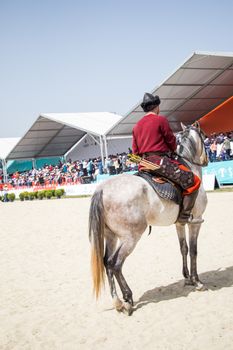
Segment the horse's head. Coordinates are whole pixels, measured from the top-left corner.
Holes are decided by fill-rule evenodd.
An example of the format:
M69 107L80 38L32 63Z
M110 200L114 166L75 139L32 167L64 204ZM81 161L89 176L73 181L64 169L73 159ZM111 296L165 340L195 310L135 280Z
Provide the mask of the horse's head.
M194 124L187 126L181 123L183 131L179 132L177 135L178 145L177 149L177 153L182 157L194 164L202 166L206 166L208 163L208 158L205 147L204 142L205 135L201 130L198 122L195 122Z

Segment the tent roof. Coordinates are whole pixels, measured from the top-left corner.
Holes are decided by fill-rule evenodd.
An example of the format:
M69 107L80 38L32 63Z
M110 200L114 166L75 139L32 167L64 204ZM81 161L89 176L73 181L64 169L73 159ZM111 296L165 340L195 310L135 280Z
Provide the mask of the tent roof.
M161 100L160 110L160 114L166 116L172 129L175 132L180 130L180 122L186 124L190 124L204 115L233 95L233 53L209 53L203 52L201 53L194 53L167 79L159 86L152 91L152 95L159 95ZM141 100L119 123L108 133L114 135L118 134L122 135L131 134L134 124L145 114L140 106Z
M0 138L0 159L6 159L8 155L17 143L19 142L20 138Z
M10 160L19 159L40 158L54 156L60 156L65 154L79 141L87 134L92 134L95 136L105 135L113 126L117 124L122 117L116 114L107 112L99 113L61 113L41 114L30 128L8 155L7 159Z

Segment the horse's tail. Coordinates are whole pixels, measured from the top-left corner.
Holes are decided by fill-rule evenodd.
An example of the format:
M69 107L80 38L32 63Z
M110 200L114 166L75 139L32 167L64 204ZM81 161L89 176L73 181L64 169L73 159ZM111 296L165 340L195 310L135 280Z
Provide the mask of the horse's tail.
M104 273L104 264L103 260L104 250L104 217L103 194L103 190L96 190L92 197L89 214L89 239L91 243L91 265L93 282L94 292L97 299L99 295L101 288L104 283L105 274Z

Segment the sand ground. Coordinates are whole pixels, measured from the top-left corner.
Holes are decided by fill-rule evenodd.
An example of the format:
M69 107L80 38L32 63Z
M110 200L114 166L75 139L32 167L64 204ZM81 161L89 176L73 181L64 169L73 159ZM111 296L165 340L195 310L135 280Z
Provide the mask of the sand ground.
M26 202L0 203L1 228L0 233L0 274L1 278L0 297L0 349L7 350L45 350L118 349L157 349L166 350L233 349L233 192L226 193L208 193L209 202L205 215L205 220L199 237L198 252L198 269L201 279L210 289L205 292L194 292L191 287L184 287L181 272L181 259L177 238L174 227L153 228L150 237L145 233L132 254L127 260L124 269L125 276L134 294L135 311L130 318L113 310L108 285L97 303L92 296L92 284L90 272L90 250L87 231L88 213L90 198L52 200Z

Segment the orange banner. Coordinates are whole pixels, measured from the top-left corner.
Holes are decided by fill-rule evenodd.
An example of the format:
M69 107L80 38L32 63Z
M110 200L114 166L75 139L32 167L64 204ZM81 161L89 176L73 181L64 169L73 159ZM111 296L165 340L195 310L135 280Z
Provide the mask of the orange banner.
M228 132L233 131L233 96L232 96L214 109L201 118L199 120L200 125L201 129L205 132L206 136L215 133Z

